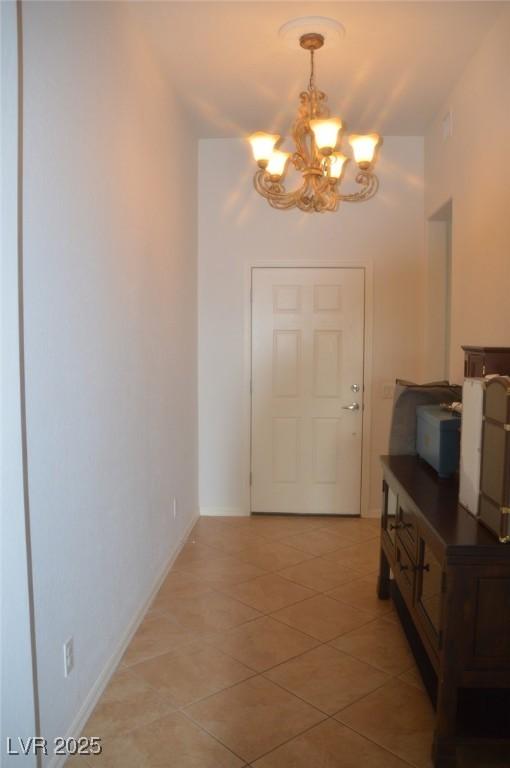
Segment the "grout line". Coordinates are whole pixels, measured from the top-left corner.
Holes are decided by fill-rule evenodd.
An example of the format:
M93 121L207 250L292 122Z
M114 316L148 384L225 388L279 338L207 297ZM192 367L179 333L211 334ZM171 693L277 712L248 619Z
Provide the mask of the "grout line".
M211 737L239 759L246 765L246 758L245 758L224 743L219 737L208 730L204 725L193 718L190 713L184 710L180 710L181 714L187 718L191 722L201 730Z
M381 744L365 734L357 730L353 727L347 724L337 720L336 722L352 731L358 735L381 749L386 752L396 757L401 760L406 764L414 768L423 768L418 765L410 761L406 758L404 758L396 752Z
M338 725L352 731L384 751L397 757L403 761L406 765L410 765L413 768L419 768L404 760L394 753L375 742L346 725L338 721L332 716L327 716L325 719L309 727L278 745L267 752L257 757L254 761L255 762L278 750L282 747L296 739L301 737L308 733L315 728L331 720Z
M327 719L331 717L329 713L323 710L316 704L314 704L309 701L293 691L290 690L280 683L270 678L265 677L266 672L267 672L272 671L267 669L265 673L261 673L261 676L269 682L276 686L291 696L292 696L308 706L316 710L321 714L324 715L324 719Z
M304 703L322 715L324 714L324 718L307 727L302 731L297 732L295 734L269 750L253 758L253 763L271 752L298 737L322 723L331 718L316 707L301 699L300 700ZM197 721L188 713L183 712L190 720L204 729L208 734L213 735L198 721ZM288 695L294 696L294 694L290 694L287 690L282 688ZM215 736L216 739L225 746L228 746L222 743L218 736ZM245 758L241 756L234 752L240 759L245 760ZM226 747L232 751L231 747ZM295 696L296 699L300 697Z
M387 679L381 683L377 685L370 691L365 694L363 694L349 704L341 708L330 716L336 720L336 716L347 709L370 696L374 693L382 688L394 679L394 677L388 673L384 673L387 675ZM382 671L377 668L373 667L377 671ZM343 725L346 724L337 720Z
M326 716L324 719L306 728L298 733L272 748L268 751L258 756L254 761L255 762L263 758L296 739L302 736L331 719L333 719L329 716ZM319 768L316 766L310 766L310 768Z
M264 616L269 616L273 612L287 608L305 601L305 600L310 599L322 593L307 587L302 587L310 590L313 594L306 596L285 604L277 608L273 608L268 610L257 607L251 603L247 602L240 597L232 595L226 592L220 590L220 593L237 601L244 605L260 612ZM259 576L249 581L253 581L257 579L264 578ZM241 582L239 585L249 583L247 582ZM238 586L238 585L234 583L233 587ZM289 581L289 585L294 583ZM299 587L303 585L295 585ZM277 575L275 574L267 574L270 575Z

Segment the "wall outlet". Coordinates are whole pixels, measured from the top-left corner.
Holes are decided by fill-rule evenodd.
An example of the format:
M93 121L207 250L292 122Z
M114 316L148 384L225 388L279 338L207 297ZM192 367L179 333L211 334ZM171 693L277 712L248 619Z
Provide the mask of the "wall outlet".
M176 520L177 514L177 501L176 497L173 497L172 511L173 515L173 520Z
M63 644L64 660L64 674L67 679L74 667L74 641L72 636Z

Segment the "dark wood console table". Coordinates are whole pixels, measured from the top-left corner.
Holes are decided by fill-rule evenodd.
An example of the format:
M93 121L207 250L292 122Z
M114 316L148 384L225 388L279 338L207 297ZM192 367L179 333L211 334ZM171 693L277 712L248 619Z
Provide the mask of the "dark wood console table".
M510 767L510 544L502 544L458 504L458 489L455 480L439 480L435 472L419 459L411 456L382 457L383 475L383 509L381 523L381 551L378 595L382 600L392 595L427 689L436 709L436 722L432 751L435 768L452 768L457 765L457 747L496 747L507 756Z

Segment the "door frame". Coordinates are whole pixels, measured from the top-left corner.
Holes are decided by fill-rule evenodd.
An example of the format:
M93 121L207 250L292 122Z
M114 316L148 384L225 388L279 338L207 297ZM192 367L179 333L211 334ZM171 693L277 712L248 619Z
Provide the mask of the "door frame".
M371 259L322 259L318 261L308 258L295 258L271 258L253 259L245 264L244 283L244 344L243 419L243 464L246 468L246 480L244 484L244 507L247 515L251 515L252 417L252 395L251 391L252 369L252 282L253 270L257 268L337 268L344 269L355 268L364 270L364 354L363 377L364 392L362 422L361 478L360 511L361 517L370 517L371 422L372 390L372 372L373 302L373 265Z

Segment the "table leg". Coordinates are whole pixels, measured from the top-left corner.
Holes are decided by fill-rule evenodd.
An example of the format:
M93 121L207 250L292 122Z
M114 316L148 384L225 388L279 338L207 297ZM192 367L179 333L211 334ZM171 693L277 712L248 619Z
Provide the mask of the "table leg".
M379 599L389 599L390 595L390 566L386 555L381 545L380 554L379 572L377 586L377 595Z

